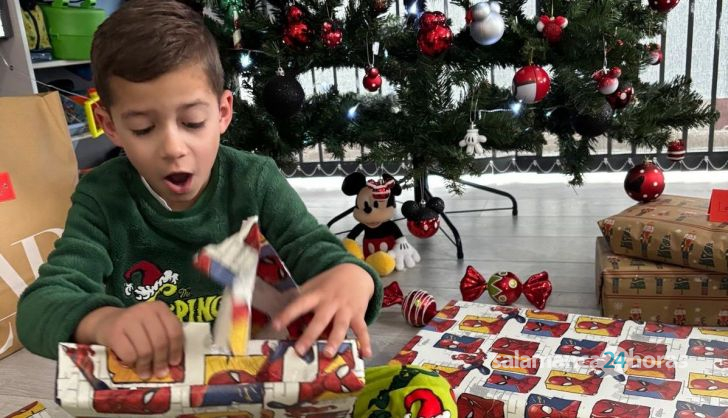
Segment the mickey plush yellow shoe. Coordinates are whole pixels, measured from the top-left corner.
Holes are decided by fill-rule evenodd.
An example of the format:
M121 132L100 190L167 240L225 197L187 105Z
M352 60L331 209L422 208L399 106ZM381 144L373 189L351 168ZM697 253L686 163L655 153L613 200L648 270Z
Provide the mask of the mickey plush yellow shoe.
M363 250L362 249L357 242L348 238L342 240L343 245L348 252L360 260L364 260Z
M387 253L383 251L379 251L366 258L366 263L373 267L381 277L387 276L393 272L395 268L395 260L392 256Z

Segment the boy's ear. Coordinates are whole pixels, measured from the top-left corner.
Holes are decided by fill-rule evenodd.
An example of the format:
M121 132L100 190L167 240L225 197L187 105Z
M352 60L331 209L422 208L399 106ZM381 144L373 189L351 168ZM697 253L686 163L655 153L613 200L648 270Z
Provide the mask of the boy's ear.
M219 119L220 129L220 134L222 134L226 131L230 124L232 120L233 110L233 98L231 90L225 90L220 98L219 105L220 121Z
M104 131L106 135L113 144L118 147L123 148L116 128L113 120L111 116L110 111L102 106L94 106L94 113L98 122L99 122Z

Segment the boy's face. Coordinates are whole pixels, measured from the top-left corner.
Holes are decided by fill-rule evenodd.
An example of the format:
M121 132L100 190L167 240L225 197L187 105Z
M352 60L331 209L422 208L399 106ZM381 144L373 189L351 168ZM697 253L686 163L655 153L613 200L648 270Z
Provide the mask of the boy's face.
M209 181L211 170L218 152L220 135L227 129L232 117L232 93L226 90L219 98L213 91L205 73L199 65L189 65L165 74L153 80L139 83L131 82L119 77L111 77L110 86L114 101L112 108L97 109L97 114L107 135L114 144L123 148L132 164L156 192L176 211L184 210L192 206Z

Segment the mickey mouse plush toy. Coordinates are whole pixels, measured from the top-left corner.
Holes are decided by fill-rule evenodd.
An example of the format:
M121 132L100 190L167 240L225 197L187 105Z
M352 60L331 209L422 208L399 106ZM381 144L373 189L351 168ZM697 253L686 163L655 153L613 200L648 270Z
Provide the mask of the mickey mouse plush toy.
M359 222L349 233L343 241L345 248L352 254L368 263L382 276L389 275L395 268L399 271L413 267L421 260L418 252L409 244L399 228L392 219L396 208L395 197L402 193L402 188L392 176L385 173L380 180L367 180L362 173L355 172L345 178L342 185L342 191L349 196L356 196L356 203L353 213L354 218ZM361 248L355 240L364 231L363 244Z

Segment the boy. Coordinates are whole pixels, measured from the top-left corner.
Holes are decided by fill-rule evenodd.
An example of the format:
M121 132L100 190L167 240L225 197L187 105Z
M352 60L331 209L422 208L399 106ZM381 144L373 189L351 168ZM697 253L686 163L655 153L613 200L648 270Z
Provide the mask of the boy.
M113 159L93 170L81 180L73 197L64 233L39 271L39 277L19 298L17 323L19 337L30 351L55 359L59 342L96 343L110 347L126 365L133 366L142 378L166 376L169 366L181 363L183 342L181 321L213 321L222 289L192 267L193 254L208 243L221 241L239 229L243 219L258 214L261 231L279 253L301 286L301 295L272 322L277 330L310 311L315 316L295 346L300 354L308 350L330 322L333 326L323 354L332 356L350 327L359 339L364 357L372 355L366 325L376 317L381 301L381 285L375 272L345 251L339 241L313 218L271 160L218 145L233 116L231 92L223 88L223 73L215 41L197 12L172 0L130 0L98 27L91 50L94 82L103 104L97 115L111 142L124 149L127 157Z

